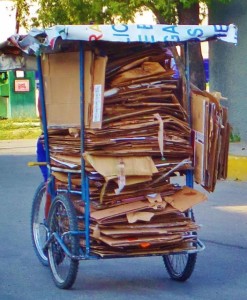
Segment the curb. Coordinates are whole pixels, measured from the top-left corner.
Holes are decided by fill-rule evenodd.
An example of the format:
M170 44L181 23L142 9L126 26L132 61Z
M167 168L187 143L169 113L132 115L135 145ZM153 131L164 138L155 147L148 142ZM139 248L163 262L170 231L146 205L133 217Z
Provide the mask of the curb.
M228 172L227 179L232 180L234 180L247 181L247 157L245 156L231 155L231 153L228 157Z
M25 139L21 140L0 140L0 155L15 155L22 154L20 155L34 154L35 156L36 152L36 146L37 140L33 139Z

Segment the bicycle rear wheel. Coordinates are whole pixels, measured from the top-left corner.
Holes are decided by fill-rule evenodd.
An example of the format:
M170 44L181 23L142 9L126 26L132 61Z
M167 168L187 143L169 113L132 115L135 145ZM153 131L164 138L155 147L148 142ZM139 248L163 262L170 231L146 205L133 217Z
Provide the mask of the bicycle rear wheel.
M163 256L164 263L168 273L171 279L178 281L185 281L192 275L195 265L197 257L197 253L193 253L191 254L179 254L169 255Z
M67 196L63 195L59 195L55 197L55 198L50 210L48 220L48 224L50 236L55 232L63 242L65 246L72 255L78 255L79 251L79 242L78 237L70 233L72 231L77 231L77 220L75 210L73 205ZM56 285L57 286L62 289L69 289L73 284L76 279L77 274L78 270L79 261L68 256L67 254L61 246L57 239L53 237L48 247L48 255L49 263L52 274L53 279Z
M37 256L39 260L44 266L48 266L48 261L47 254L43 249L44 246L47 239L48 228L47 227L47 221L45 217L46 192L46 187L45 182L42 182L38 187L33 198L31 214L31 234L33 247Z
M171 279L175 280L176 281L185 281L189 279L193 272L196 263L197 257L197 253L182 253L180 254L176 254L164 255L163 258L164 263L167 271ZM191 210L187 212L186 211L185 216L190 216L190 217L194 222L194 215L192 210Z

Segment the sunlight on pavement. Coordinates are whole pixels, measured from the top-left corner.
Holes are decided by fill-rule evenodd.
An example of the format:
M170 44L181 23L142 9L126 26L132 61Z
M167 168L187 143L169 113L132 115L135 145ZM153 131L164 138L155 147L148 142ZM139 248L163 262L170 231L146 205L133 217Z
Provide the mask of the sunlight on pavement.
M216 209L228 212L232 212L242 214L246 214L247 216L247 205L242 205L238 206L221 206L215 207Z

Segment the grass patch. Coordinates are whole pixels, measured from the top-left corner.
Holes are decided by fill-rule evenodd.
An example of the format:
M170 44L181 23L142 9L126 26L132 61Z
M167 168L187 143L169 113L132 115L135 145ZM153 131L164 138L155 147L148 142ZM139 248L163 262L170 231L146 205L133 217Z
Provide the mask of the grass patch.
M38 138L41 133L41 131L40 122L38 118L36 119L0 119L0 140L4 140L23 139L34 139Z
M231 133L230 136L230 142L240 142L241 140L241 138L239 134L237 134Z

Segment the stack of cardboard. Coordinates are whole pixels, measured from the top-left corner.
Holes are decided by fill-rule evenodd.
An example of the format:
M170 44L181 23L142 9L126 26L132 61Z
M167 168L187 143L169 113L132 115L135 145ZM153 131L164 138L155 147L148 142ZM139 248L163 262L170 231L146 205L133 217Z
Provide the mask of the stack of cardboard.
M194 149L195 181L203 186L208 192L213 192L215 188L217 179L226 179L227 175L227 164L229 145L229 140L230 126L228 122L228 115L227 108L221 106L219 100L213 95L207 92L203 92L194 90L192 94L192 128L194 132Z
M170 65L171 57L169 51L158 45L125 45L117 49L104 44L98 48L85 51L84 107L85 134L84 141L85 151L81 157L80 128L77 123L80 118L77 114L79 98L77 92L74 96L78 101L73 100L69 105L77 107L69 108L65 101L50 92L46 92L48 115L50 153L56 184L60 187L66 187L68 183L66 172L71 172L71 187L76 190L81 190L81 178L80 170L83 162L89 178L91 241L92 250L102 256L111 254L126 255L180 251L194 247L195 237L191 238L191 232L197 230L197 226L190 218L183 216L185 211L206 198L204 194L171 183L169 178L177 172L183 173L190 168L193 151L190 141L191 133L186 112L180 101L181 91L179 81L172 77L173 72ZM52 66L56 60L51 54L44 63L45 69L44 81L47 87L51 86L57 75ZM56 124L58 118L51 113L56 105L56 99L61 106L73 112L74 116L67 116ZM84 212L83 201L79 205L75 199L75 207L82 213ZM78 60L77 54L68 53L72 63ZM71 68L74 75L78 70L77 65ZM59 76L60 81L65 79Z
M155 194L147 195L146 200L140 201L98 210L92 208L90 217L91 219L90 227L91 235L91 248L93 252L102 256L121 255L132 256L130 255L144 254L176 252L195 249L196 239L195 233L199 228L190 218L181 213L196 204L206 199L205 195L190 188L185 187L171 196L163 197L159 194ZM84 209L78 201L74 200L75 206L80 213L84 213ZM83 238L80 244L85 247ZM79 228L84 229L83 223Z

